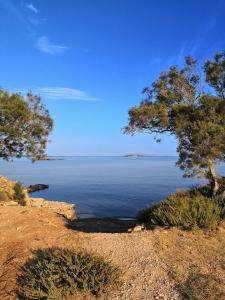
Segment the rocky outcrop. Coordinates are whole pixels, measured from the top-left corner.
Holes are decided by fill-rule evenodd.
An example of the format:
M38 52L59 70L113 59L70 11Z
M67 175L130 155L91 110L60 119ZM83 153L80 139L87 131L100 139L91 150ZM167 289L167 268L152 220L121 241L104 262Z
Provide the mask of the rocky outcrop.
M1 197L0 202L5 201L11 201L15 200L15 194L14 187L16 183L16 181L11 181L6 178L7 177L1 176L0 177L0 191Z
M56 213L62 216L71 221L75 220L77 218L76 213L75 205L63 202L55 201L48 201L42 198L26 198L26 207L32 207L43 208L51 210ZM18 202L12 200L10 201L0 202L0 206L20 206Z
M0 206L21 206L21 203L26 206L41 208L45 208L54 211L54 212L63 216L69 220L73 220L77 218L76 215L75 205L63 202L53 201L48 201L42 198L30 198L28 194L29 190L30 189L23 189L22 191L24 195L24 199L22 202L20 201L16 198L16 194L14 189L16 182L17 181L12 181L3 176L0 176ZM40 185L35 186L40 188Z
M49 185L43 184L36 184L32 185L31 184L28 188L27 186L27 192L30 193L31 193L42 190L50 188L49 187Z
M60 215L64 216L66 219L71 220L71 221L76 219L77 218L76 213L75 206L76 205L63 202L55 201L48 201L42 198L30 198L26 200L26 206L36 207L49 209Z

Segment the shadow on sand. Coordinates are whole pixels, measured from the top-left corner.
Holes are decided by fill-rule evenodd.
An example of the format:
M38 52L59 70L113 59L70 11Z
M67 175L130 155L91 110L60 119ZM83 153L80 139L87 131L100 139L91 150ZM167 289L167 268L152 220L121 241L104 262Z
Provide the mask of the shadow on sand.
M129 231L127 230L135 226L137 222L135 219L129 220L122 220L110 218L87 218L83 219L78 219L67 223L67 228L78 231L90 233L125 233Z

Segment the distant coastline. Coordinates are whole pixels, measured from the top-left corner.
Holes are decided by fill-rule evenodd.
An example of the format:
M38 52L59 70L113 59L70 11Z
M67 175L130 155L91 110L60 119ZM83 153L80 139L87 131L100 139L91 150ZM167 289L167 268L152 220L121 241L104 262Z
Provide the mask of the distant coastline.
M42 161L48 161L52 160L50 161L55 160L64 160L64 159L60 157L57 157L53 156L55 157L49 156L45 156L47 157L42 157L37 160Z

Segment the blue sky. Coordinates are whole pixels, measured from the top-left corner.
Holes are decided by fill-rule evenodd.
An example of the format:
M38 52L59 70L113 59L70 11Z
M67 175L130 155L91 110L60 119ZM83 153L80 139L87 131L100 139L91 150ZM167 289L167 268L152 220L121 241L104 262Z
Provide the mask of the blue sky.
M191 54L202 62L208 57L212 57L215 51L225 49L225 1L221 0L181 0L137 0L37 0L27 1L21 0L0 0L0 87L13 91L24 92L30 90L41 95L56 123L47 152L51 155L121 155L129 153L139 153L155 155L176 155L176 141L171 137L165 136L161 144L156 144L151 135L124 136L120 129L126 125L128 108L140 102L142 88L154 81L161 71L165 70L172 64L181 65L185 55Z

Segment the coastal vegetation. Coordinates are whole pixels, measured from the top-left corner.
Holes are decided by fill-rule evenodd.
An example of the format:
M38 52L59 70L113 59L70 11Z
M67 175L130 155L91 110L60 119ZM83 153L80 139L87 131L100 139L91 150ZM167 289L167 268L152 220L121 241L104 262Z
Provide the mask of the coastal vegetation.
M14 186L13 188L14 190L15 199L18 201L19 205L23 205L22 206L26 205L25 196L24 189L21 182L17 181Z
M185 60L185 66L180 69L175 66L171 66L169 71L162 72L159 78L149 87L143 89L144 98L138 106L129 109L129 124L124 129L125 133L132 134L139 132L146 132L155 135L156 140L159 141L158 134L169 134L175 136L178 144L177 150L179 155L179 159L177 164L184 172L184 176L189 177L197 175L205 178L209 180L212 190L212 195L216 194L220 188L219 177L215 169L215 165L225 160L225 52L221 53L216 53L214 59L206 61L202 68L204 73L206 89L203 89L203 84L199 73L197 69L197 61L188 55Z
M197 189L180 193L170 196L161 202L141 211L138 215L138 220L141 222L164 226L180 226L186 229L199 227L208 228L215 228L218 224L220 220L224 218L225 196L225 188L224 179L216 173L215 165L225 161L225 52L220 53L216 53L213 60L206 61L202 68L204 73L207 90L202 88L201 78L197 69L197 61L188 55L185 60L185 66L180 69L174 66L170 67L169 71L162 72L158 80L149 87L144 88L143 92L145 99L141 101L140 105L129 110L129 125L123 129L126 134L133 134L139 132L144 132L155 134L155 140L159 143L158 134L169 134L175 136L178 144L177 150L179 155L179 158L176 164L184 171L184 176L189 177L196 176L207 179L209 183L207 186Z
M83 251L79 252L64 248L49 248L42 250L38 250L33 254L33 258L29 259L22 268L22 273L18 280L19 290L18 294L20 299L24 299L28 300L35 299L69 299L78 293L84 297L91 294L95 297L103 296L121 285L121 271L100 257L88 254Z
M46 145L48 141L48 137L53 128L53 121L47 109L42 102L40 97L33 95L30 91L25 99L21 94L15 93L11 94L0 88L0 156L2 159L9 160L13 158L18 158L25 156L34 161L44 156Z
M224 219L225 197L223 196L219 196L213 200L206 194L202 188L198 189L197 188L192 190L177 193L168 197L163 201L159 203L153 205L139 212L137 217L139 222L144 223L149 223L154 225L165 226L171 226L180 227L184 229L189 229L204 228L215 229L221 220Z

